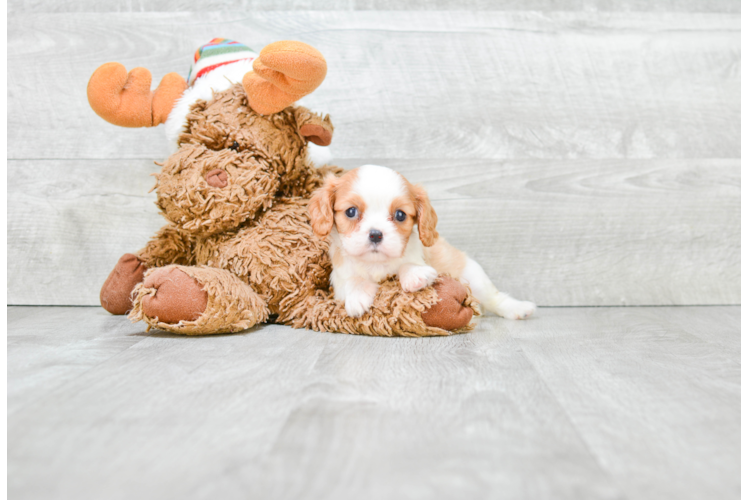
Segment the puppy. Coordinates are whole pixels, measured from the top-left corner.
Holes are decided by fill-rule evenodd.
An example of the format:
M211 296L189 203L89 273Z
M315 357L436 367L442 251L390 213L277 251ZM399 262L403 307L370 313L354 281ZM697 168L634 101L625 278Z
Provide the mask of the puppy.
M331 280L336 300L344 302L347 315L357 318L369 310L373 303L380 282L390 275L397 275L404 291L414 292L432 284L440 272L466 281L484 309L506 318L521 319L529 317L536 309L532 302L519 301L497 290L478 263L450 245L436 232L437 216L424 189L418 185L413 185L395 171L382 166L364 165L341 176L327 178L324 185L312 195L309 205L309 212L312 229L320 238L329 238L329 250L333 268Z

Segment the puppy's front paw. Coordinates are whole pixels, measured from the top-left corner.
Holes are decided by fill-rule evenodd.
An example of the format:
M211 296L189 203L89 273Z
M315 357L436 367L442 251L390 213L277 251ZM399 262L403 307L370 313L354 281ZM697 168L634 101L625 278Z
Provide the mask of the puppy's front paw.
M349 291L345 299L345 309L348 316L357 318L369 311L374 301L378 287L374 283L373 286L361 286Z
M521 320L529 318L536 310L536 306L533 302L525 301L521 301L511 298L507 298L499 305L496 312L500 316L509 319Z
M414 292L422 289L430 285L434 282L438 275L437 271L432 266L418 265L407 265L400 269L399 274L399 279L403 290L407 292Z

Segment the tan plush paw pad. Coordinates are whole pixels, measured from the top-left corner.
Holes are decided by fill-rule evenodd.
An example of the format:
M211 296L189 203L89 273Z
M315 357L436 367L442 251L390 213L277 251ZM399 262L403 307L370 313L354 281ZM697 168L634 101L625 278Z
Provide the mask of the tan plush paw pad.
M433 286L437 292L440 300L434 305L422 313L422 320L429 326L440 328L446 330L455 330L466 327L472 319L473 315L473 309L465 303L468 296L467 288L456 280L448 277L441 277Z
M144 288L155 289L155 293L150 293L142 298L142 309L144 314L151 318L158 318L159 322L174 324L184 321L195 321L201 316L207 307L208 299L208 294L196 280L174 266L161 269L157 269L147 276L143 284Z
M119 315L126 314L132 307L131 293L135 286L143 280L143 275L147 268L144 263L139 260L137 256L128 253L123 255L119 260L103 285L100 294L100 302L103 308L112 314Z

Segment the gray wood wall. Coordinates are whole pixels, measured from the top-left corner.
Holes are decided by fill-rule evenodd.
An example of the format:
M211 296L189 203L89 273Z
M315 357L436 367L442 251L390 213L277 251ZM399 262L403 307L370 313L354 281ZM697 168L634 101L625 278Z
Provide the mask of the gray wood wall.
M328 79L304 104L330 114L337 129L332 148L337 163L348 168L371 162L391 166L428 188L440 219L440 232L480 261L499 287L519 297L554 306L607 305L738 304L740 300L740 8L739 1L533 0L407 2L376 0L190 2L185 0L135 1L12 0L8 7L8 296L9 304L97 305L100 286L121 253L138 249L163 222L153 203L151 174L168 153L162 129L122 129L102 121L88 108L85 88L95 67L110 60L151 69L155 82L172 70L186 75L193 50L214 36L233 38L257 49L275 40L298 39L314 45L328 58Z

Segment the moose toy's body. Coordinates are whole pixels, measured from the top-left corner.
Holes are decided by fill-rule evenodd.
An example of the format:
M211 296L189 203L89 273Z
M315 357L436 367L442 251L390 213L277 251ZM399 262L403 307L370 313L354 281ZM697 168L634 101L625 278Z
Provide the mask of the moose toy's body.
M327 74L324 58L313 48L298 42L279 42L269 45L258 55L243 45L218 38L197 51L188 83L174 73L165 76L155 93L150 91L150 72L138 67L128 75L119 63L107 63L92 75L88 90L91 107L109 122L124 126L150 126L166 123L167 133L176 148L157 175L158 205L168 222L140 252L123 255L101 289L101 306L115 314L129 313L131 318L174 333L197 334L236 332L273 318L283 324L320 330L377 335L443 335L467 329L477 306L464 286L445 276L436 285L412 294L402 291L396 280L385 281L370 312L360 318L349 318L329 289L330 264L326 244L311 229L307 207L311 193L321 185L325 176L341 174L341 168L314 165L309 156L309 142L326 147L333 137L331 121L293 103L316 88Z

